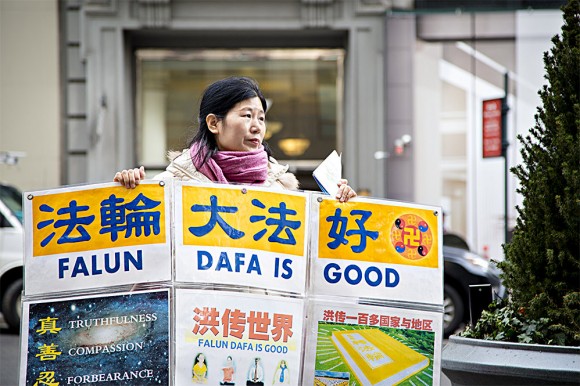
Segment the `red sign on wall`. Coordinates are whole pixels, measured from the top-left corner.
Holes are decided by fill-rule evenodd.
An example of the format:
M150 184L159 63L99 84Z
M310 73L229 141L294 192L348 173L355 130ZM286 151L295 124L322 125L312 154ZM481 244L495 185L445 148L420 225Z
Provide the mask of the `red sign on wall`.
M482 122L483 158L500 157L502 156L502 98L487 100L483 101Z

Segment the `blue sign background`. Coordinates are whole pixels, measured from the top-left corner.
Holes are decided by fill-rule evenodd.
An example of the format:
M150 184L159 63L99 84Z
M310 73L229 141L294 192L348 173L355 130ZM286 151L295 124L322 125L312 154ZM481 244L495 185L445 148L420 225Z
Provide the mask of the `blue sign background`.
M29 304L28 347L26 385L34 385L43 372L54 372L54 381L61 385L70 384L126 385L145 384L169 384L169 317L168 290L111 296L70 299L63 301L56 300L40 303ZM127 379L133 375L124 373L131 371L140 372L141 379ZM53 346L52 352L61 353L51 357L47 352L46 346ZM106 380L87 383L83 380L94 380L99 378Z

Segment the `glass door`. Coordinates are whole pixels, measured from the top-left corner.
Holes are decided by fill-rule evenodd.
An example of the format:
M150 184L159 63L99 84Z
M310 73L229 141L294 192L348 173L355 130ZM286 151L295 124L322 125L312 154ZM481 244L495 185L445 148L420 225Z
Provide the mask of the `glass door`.
M197 117L200 98L205 88L214 81L229 76L248 76L258 81L268 103L266 140L279 162L288 164L299 179L303 189L318 190L311 176L312 171L333 149L341 151L343 74L344 49L300 49L176 50L142 49L136 52L137 70L136 86L137 140L137 162L151 172L164 169L167 163L166 154L168 150L181 151L197 130Z

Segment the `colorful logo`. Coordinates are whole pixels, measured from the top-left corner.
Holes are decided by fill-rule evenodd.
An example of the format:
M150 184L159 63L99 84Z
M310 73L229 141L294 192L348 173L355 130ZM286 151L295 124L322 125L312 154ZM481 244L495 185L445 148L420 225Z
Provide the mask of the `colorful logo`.
M405 214L398 217L394 222L391 228L391 241L397 252L405 258L411 260L419 260L427 256L433 244L433 238L431 230L427 222L422 218L414 214Z

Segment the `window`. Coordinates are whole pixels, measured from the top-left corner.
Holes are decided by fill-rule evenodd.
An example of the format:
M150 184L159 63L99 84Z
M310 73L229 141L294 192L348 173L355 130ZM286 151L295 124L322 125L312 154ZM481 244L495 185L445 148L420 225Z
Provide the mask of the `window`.
M137 161L150 170L162 170L167 163L165 154L169 150L181 150L197 130L197 120L199 101L204 90L213 81L230 76L248 76L257 80L268 102L266 139L277 159L292 166L305 189L312 189L310 173L334 149L340 149L342 90L342 79L344 51L340 49L200 50L177 51L173 50L141 49L136 52L137 66Z
M23 221L22 198L22 193L17 189L11 186L5 185L0 184L0 200L17 219L22 223ZM1 227L9 227L11 226L7 218L2 214L1 223Z

